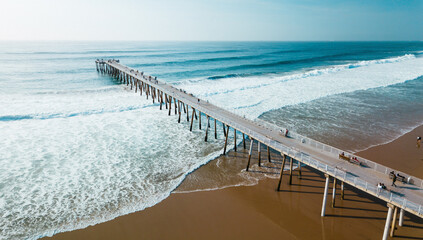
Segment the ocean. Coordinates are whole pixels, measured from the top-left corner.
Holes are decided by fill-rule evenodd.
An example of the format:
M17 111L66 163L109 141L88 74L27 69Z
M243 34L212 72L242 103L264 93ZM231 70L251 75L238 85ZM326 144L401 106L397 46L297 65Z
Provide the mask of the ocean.
M258 118L348 151L356 151L391 141L423 123L423 42L0 42L0 239L35 239L61 232L85 227L152 206L166 198L183 180L188 174L222 153L224 140L220 131L218 140L211 139L205 144L201 130L188 131L188 123L177 124L177 117L169 116L150 101L133 92L110 77L96 73L95 59L119 59L121 63L154 76L210 102L251 119ZM242 171L237 185L248 185L254 183L254 176ZM218 187L225 187L225 182L221 182Z

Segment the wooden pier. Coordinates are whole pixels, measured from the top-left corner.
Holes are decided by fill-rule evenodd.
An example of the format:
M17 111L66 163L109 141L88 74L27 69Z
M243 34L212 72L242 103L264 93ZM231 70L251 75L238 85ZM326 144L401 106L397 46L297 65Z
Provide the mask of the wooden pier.
M400 210L399 219L399 226L402 226L404 210L423 219L423 181L420 179L341 150L295 133L290 133L285 137L286 129L258 120L251 120L214 105L198 98L193 95L164 82L157 80L157 77L148 76L139 71L120 64L118 60L96 60L96 68L99 73L107 74L117 79L141 95L145 94L146 98L150 98L162 108L163 104L168 111L168 115L172 115L172 106L179 123L186 113L186 120L190 122L190 130L192 131L194 119L198 119L201 130L201 116L206 116L205 141L209 138L209 130L214 130L214 137L217 138L217 126L218 122L222 123L225 140L223 154L227 152L228 137L230 129L234 129L234 140L235 152L237 144L236 134L241 132L244 149L246 136L250 139L249 156L246 168L248 172L251 162L251 157L254 143L258 145L259 163L260 168L261 145L266 146L268 159L271 162L269 149L273 149L281 154L283 161L276 190L280 190L285 164L289 159L289 184L292 180L293 162L297 163L300 177L301 171L301 165L310 167L324 173L326 178L322 206L321 217L325 216L326 202L330 177L335 187L339 181L341 185L341 199L343 199L344 183L356 188L387 202L388 210L385 228L382 239L387 239L388 235L394 236L398 209ZM376 186L381 182L390 183L389 175L393 171L401 176L403 183L397 183L398 187L393 192ZM332 197L332 208L335 204L336 188L333 188ZM211 129L210 121L215 125Z

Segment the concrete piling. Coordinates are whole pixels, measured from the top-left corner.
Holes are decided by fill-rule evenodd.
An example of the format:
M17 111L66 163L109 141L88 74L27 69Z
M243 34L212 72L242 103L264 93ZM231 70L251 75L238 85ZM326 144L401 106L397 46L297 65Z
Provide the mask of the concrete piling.
M399 222L399 226L402 227L403 225L404 213L404 209L402 208L400 209Z
M336 189L336 185L337 179L335 178L333 178L333 186L332 197L332 201L331 205L333 209L335 206Z
M209 125L209 116L207 116L207 120L208 124L207 123L206 129L205 142L207 142L208 133Z
M259 140L258 142L258 164L259 168L261 165L261 148Z
M322 218L323 217L325 216L326 202L328 190L329 182L329 175L325 174L326 179L325 184L325 186L323 200L321 214Z
M289 181L289 185L292 185L292 178L293 164L294 159L291 157L290 158L290 170Z
M246 170L248 172L250 164L251 157L252 153L253 145L254 141L253 138L250 137L250 147L249 152L247 165Z
M195 113L195 109L193 107L192 109L191 120L190 131L192 132L194 117Z
M216 124L216 119L214 119L214 131L215 139L217 139L217 126L216 128L217 122Z
M383 235L382 240L387 240L389 232L389 228L391 223L393 210L394 206L391 204L389 203L387 204L388 208L388 212L385 224L384 231Z
M269 163L271 162L270 149L268 145L267 147L267 155Z
M284 168L286 160L286 155L281 153L282 157L283 157L283 161L281 167L279 182L278 184L277 191L280 191L280 188L282 180Z
M390 237L394 237L394 234L396 226L396 221L397 217L398 207L395 206L394 209L393 217L392 222L390 234Z
M237 151L237 147L236 134L236 130L234 127L234 151L236 152Z
M245 135L246 134L242 133L243 139L243 148L246 149Z

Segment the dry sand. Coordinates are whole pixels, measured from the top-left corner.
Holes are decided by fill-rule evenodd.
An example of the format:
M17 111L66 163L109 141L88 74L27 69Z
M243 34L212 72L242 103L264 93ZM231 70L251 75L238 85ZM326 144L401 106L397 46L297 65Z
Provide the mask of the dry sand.
M338 186L335 208L330 208L330 196L327 203L326 217L320 217L324 183L324 177L319 173L309 168L303 168L303 178L298 179L298 172L294 170L293 185L288 185L288 177L283 178L282 191L276 192L277 180L269 178L262 179L257 185L225 188L220 190L185 193L175 193L157 205L142 211L119 217L113 220L83 229L55 235L52 239L381 239L387 212L386 203L346 185L345 199L341 200ZM423 125L391 143L374 147L358 154L362 156L421 178L423 177L423 149L416 149L416 137L423 134ZM423 220L406 213L403 227L398 227L395 233L395 239L423 239ZM180 188L186 187L194 179L201 179L201 175L209 176L211 171L215 171L216 159L207 164L188 176ZM237 153L233 152L221 157L220 161L237 161L244 167L246 163L246 153L242 150ZM271 168L264 167L264 172ZM257 161L255 154L253 162ZM263 174L258 172L250 174Z

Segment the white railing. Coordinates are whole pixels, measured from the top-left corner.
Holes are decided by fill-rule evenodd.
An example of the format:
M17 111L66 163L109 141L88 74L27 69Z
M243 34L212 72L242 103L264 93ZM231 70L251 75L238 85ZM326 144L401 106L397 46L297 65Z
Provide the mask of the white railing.
M389 174L389 172L394 171L405 177L406 179L410 179L409 183L419 187L423 187L423 180L418 178L399 171L385 166L372 161L353 154L353 153L348 152L331 146L306 137L294 132L289 132L289 137L297 140L304 144L308 145L326 152L331 154L337 158L338 158L339 154L343 153L350 158L355 157L358 161L362 163L367 167L372 169L380 173ZM268 128L276 129L280 129L284 131L286 130L286 128L282 128L275 125L259 119L254 120L262 125L264 125Z

